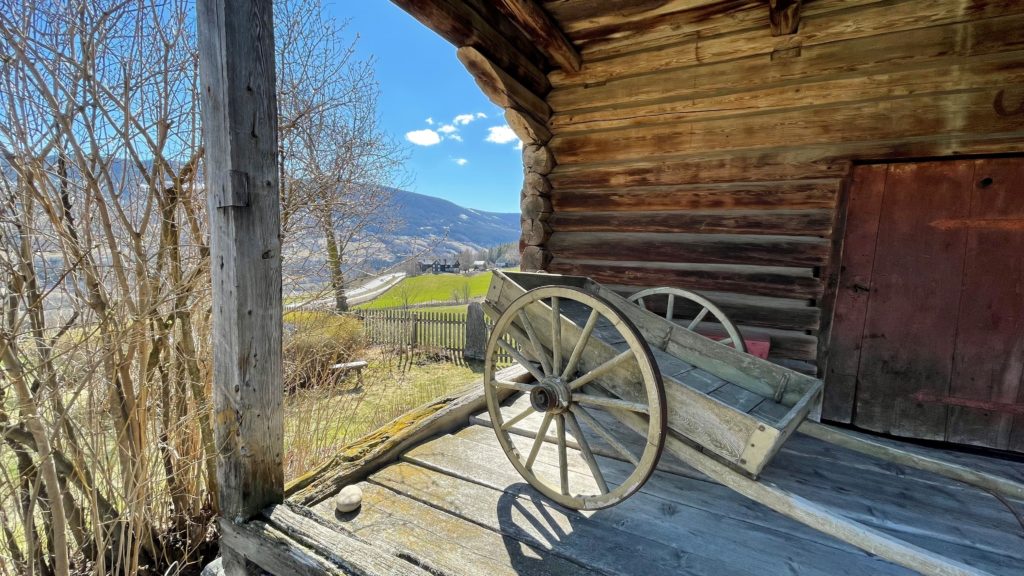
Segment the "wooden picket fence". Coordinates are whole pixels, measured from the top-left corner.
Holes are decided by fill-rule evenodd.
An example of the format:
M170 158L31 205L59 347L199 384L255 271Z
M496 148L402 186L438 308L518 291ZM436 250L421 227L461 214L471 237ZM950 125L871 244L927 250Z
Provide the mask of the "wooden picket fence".
M428 309L368 309L357 311L357 315L363 320L364 334L368 342L378 345L436 352L447 358L461 359L466 346L467 330L467 315L462 313L432 311ZM503 366L510 365L513 361L510 355L501 351L498 357L498 365ZM479 333L488 334L492 324L487 320L487 330ZM507 339L514 347L514 341Z

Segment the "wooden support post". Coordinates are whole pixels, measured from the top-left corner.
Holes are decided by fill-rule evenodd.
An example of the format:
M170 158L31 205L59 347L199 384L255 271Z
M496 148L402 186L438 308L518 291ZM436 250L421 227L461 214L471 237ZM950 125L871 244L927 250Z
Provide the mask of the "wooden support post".
M274 45L272 0L201 0L197 3L203 123L205 139L212 279L215 427L221 525L241 524L283 498L282 329L280 218L278 189ZM242 553L223 547L224 567L228 574L256 573Z
M463 355L465 359L481 360L485 359L486 343L488 337L485 318L482 306L478 302L473 302L468 305L465 332L465 343L463 351Z

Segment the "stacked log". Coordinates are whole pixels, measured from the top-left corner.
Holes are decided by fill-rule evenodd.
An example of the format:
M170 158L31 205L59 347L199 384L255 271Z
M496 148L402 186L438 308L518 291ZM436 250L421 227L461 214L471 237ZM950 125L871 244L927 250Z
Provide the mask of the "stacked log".
M551 228L548 222L552 213L550 197L551 186L547 176L555 166L554 156L545 145L537 143L523 145L524 183L521 193L521 227L522 231L520 240L521 262L521 270L545 270L551 260L551 255L545 246L551 234Z
M520 239L521 269L532 271L546 270L551 261L551 254L545 246L552 232L549 222L553 209L550 198L551 186L548 177L557 162L547 144L552 136L549 126L551 111L544 99L547 90L539 94L473 46L463 46L456 54L484 93L495 104L503 108L507 122L523 143L524 184L521 193L521 235Z

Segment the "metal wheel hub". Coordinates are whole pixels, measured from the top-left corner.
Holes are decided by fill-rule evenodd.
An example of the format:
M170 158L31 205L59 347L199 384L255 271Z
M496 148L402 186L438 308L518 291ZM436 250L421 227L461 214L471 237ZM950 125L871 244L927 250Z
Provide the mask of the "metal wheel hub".
M560 378L556 377L547 377L530 391L530 401L533 408L539 412L556 414L565 412L569 407L571 395L567 383Z

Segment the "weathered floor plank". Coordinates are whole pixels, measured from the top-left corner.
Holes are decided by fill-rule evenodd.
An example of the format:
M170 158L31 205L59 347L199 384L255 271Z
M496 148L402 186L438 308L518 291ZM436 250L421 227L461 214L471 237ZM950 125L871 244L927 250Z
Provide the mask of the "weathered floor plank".
M735 564L715 558L713 551L697 552L685 549L649 539L633 530L621 530L608 523L594 521L602 512L586 514L567 510L551 503L534 491L500 490L445 473L403 462L378 472L372 480L400 493L440 508L452 514L491 529L503 535L607 573L664 575L687 574L755 574L748 570L737 571ZM507 487L524 484L511 477L505 478L512 481Z
M354 514L337 514L330 498L310 509L324 526L380 547L382 551L438 576L458 575L567 574L801 574L816 575L905 574L909 571L782 516L709 479L668 454L645 486L633 497L608 509L589 512L569 511L544 499L520 477L499 447L486 412L473 414L470 426L410 448L397 463L375 472L358 485L365 491L362 509ZM984 491L945 478L843 449L801 434L794 434L762 475L771 482L852 519L911 543L997 575L1018 573L1024 561L1024 528L1005 504ZM587 435L605 477L611 485L619 485L633 469L615 450L593 435ZM957 454L949 459L969 467L985 461L986 469L1016 479L1021 472L1013 463ZM536 459L534 472L556 483L558 458L551 436ZM578 451L569 449L569 485L575 489L594 484L588 467ZM528 447L541 416L531 413L512 430ZM527 398L510 398L502 410L506 420L526 408ZM622 435L627 446L639 452L643 439L632 433ZM1008 502L1022 514L1024 502ZM942 457L944 451L915 448Z
M995 573L1006 573L1008 566L1019 563L1024 553L1024 531L1012 513L993 497L975 489L958 484L954 486L925 483L887 473L845 468L840 461L824 466L812 464L796 455L781 455L766 474L775 483L827 506L837 512L925 548L939 551ZM749 502L728 489L705 482L690 485L688 490L678 491L677 487L688 481L677 477L674 481L665 483L649 482L642 491L665 490L667 499L721 514L730 514L745 521L771 527L782 526L791 534L819 542L836 541L756 505L757 510L735 505L735 501ZM487 452L487 444L493 443L494 453L487 456L486 462L502 457L490 430L475 430L471 428L458 432L458 438L475 440L479 446L459 448L458 452Z
M545 550L535 548L394 492L380 485L362 482L358 486L363 490L363 503L358 512L343 515L336 512L330 500L314 506L312 510L330 525L370 542L379 542L401 551L401 557L435 574L495 576L532 575L572 575L588 572L587 567L567 561Z
M844 574L907 574L904 570L872 557L784 518L782 524L791 524L788 530L779 530L772 522L771 513L754 503L734 495L728 500L722 498L729 490L717 485L658 472L639 493L619 505L589 514L589 523L605 526L608 530L625 530L677 548L680 554L713 556L725 563L725 571L701 572L709 574L759 573ZM531 500L536 499L536 492L524 482L507 462L498 458L503 454L487 450L482 436L493 432L481 427L471 427L454 436L445 437L410 451L406 461L443 472L447 476L470 477L472 481L495 489L514 493ZM611 482L620 481L628 473L624 464L602 458L601 464ZM572 470L570 482L588 475L584 464L576 463ZM547 503L545 516L574 514ZM553 468L556 462L549 457L540 456L536 466ZM704 501L702 506L694 506L687 502L692 493ZM471 429L476 441L461 437ZM706 489L710 487L722 494L708 496ZM715 508L718 501L724 504L725 513Z

